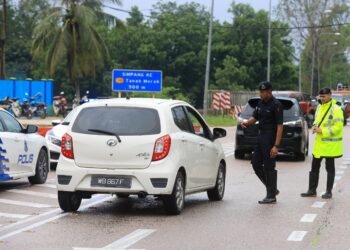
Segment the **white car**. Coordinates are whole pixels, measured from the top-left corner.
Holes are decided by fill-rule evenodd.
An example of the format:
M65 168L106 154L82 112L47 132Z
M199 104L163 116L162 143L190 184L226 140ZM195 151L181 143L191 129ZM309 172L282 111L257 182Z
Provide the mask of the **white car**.
M214 127L213 134L202 117L193 107L183 101L156 99L119 99L100 100L80 106L79 112L75 113L62 140L62 153L56 170L58 181L58 199L61 209L65 211L75 211L79 208L82 198L91 198L91 194L98 193L108 193L115 194L119 197L127 197L131 194L136 194L140 196L153 195L163 200L166 210L170 214L180 214L184 206L185 194L206 191L210 200L220 200L224 197L226 169L225 155L218 138L226 136L226 130Z
M52 129L48 130L45 136L49 150L50 156L50 169L55 170L57 166L58 160L60 156L61 150L61 143L62 137L66 132L70 123L71 120L74 115L74 113L78 111L79 108L77 107L70 112L62 122L60 120L56 120L52 121L52 125L54 126Z
M38 127L31 125L29 125L25 128L8 112L0 108L0 181L4 181L17 179L27 177L32 184L44 184L47 178L49 170L49 158L47 145L45 139L37 133Z

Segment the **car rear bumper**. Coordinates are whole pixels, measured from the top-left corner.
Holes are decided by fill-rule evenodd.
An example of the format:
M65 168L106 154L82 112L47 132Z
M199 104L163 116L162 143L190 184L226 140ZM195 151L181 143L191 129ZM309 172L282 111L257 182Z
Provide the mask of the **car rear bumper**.
M73 160L61 157L58 164L56 172L58 177L57 187L59 191L67 191L71 192L78 191L84 191L94 193L121 193L132 194L145 193L151 195L164 195L172 193L173 186L177 172L175 165L174 166L164 165L164 160L153 162L151 164L147 169L111 169L83 168L76 165ZM93 175L131 178L131 188L111 187L101 187L91 186L91 178ZM67 183L67 178L70 181ZM167 161L168 164L171 161Z

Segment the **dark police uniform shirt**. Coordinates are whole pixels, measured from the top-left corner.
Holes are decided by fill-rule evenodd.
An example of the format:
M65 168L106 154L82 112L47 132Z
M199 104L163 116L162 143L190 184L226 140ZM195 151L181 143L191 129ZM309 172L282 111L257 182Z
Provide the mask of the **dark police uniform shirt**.
M258 127L261 132L276 132L277 130L277 124L283 124L283 107L281 103L274 97L272 97L268 102L264 102L260 100L255 109L253 113L253 117L257 120L259 121Z

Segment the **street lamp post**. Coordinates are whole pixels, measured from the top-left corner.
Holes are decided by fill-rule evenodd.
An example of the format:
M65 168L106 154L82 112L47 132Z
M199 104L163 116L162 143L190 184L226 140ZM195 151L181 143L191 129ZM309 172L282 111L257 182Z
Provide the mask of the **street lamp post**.
M209 80L210 62L211 49L212 37L212 24L213 18L214 4L214 0L212 0L210 16L209 29L208 41L207 58L206 63L205 82L204 92L203 105L203 114L204 116L207 115L208 105L208 90Z
M268 45L267 66L267 80L269 83L270 79L270 65L271 49L271 0L269 0L269 11L268 28Z

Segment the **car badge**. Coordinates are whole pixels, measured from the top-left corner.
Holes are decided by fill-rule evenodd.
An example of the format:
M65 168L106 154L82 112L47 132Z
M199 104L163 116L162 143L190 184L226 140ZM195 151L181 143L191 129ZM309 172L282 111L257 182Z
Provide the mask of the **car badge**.
M111 147L112 147L116 146L118 142L116 141L118 140L112 139L111 139L107 141L107 145Z
M28 146L26 141L24 141L24 151L27 152L28 152Z

